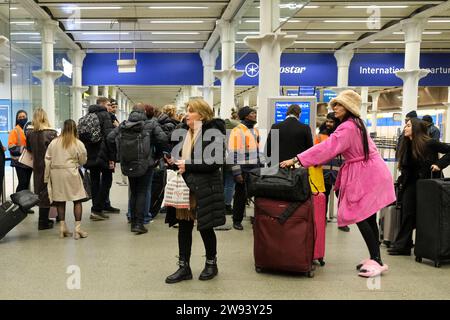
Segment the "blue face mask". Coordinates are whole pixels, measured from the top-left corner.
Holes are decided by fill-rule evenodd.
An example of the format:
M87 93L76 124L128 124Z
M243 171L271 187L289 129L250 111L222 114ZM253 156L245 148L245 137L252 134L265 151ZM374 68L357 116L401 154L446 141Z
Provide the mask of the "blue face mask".
M25 128L24 127L28 121L28 119L26 118L24 119L19 119L17 122L17 123L21 128Z

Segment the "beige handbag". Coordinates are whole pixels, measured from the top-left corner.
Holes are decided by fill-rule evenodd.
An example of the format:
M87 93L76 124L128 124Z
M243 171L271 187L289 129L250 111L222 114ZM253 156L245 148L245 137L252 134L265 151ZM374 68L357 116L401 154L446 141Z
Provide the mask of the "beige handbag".
M18 162L22 164L31 168L33 168L33 160L32 153L30 152L26 149L24 149L21 155L18 160Z

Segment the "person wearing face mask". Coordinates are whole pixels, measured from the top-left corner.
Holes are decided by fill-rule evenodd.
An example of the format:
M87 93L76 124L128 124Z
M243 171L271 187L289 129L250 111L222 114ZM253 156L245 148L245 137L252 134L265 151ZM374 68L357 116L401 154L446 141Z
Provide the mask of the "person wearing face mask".
M18 192L24 190L29 189L30 181L32 173L32 168L29 167L22 164L18 161L20 157L27 145L26 138L23 128L27 124L28 120L27 116L27 112L23 110L19 110L16 114L16 125L14 129L10 133L8 139L8 148L10 152L11 156L11 166L16 168L16 171L18 179L18 185L15 192ZM28 212L33 214L33 211Z

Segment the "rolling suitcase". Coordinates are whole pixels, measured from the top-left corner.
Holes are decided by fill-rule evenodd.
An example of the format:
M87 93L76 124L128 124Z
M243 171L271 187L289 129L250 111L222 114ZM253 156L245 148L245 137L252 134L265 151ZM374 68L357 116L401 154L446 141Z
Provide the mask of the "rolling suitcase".
M450 260L450 179L425 179L417 181L417 206L416 229L416 240L414 250L417 262L421 262L423 257L424 258L434 261L434 267L440 267L443 260Z
M256 198L255 203L255 219L253 227L254 239L254 248L255 268L258 273L265 270L296 272L306 273L310 277L314 277L313 268L314 242L314 216L312 200L309 199L302 203L291 202L262 198Z
M401 210L395 205L391 205L384 208L380 211L379 219L380 241L384 244L389 248L395 240L400 229L401 223Z
M313 195L314 215L316 235L315 241L314 252L314 260L318 260L321 266L325 265L324 257L325 255L325 249L326 227L326 197L324 193L317 193Z
M27 213L23 210L17 205L10 201L7 201L0 206L0 240L5 237L5 235L9 232L22 221L27 217Z

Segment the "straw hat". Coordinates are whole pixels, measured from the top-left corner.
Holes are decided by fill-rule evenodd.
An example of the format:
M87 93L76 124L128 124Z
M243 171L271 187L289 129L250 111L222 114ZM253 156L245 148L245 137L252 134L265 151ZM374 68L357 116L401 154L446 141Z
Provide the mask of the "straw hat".
M336 97L331 100L330 103L330 107L333 108L336 104L340 104L348 111L354 115L354 116L359 117L361 116L360 112L361 104L362 100L360 95L354 91L352 90L344 90Z

